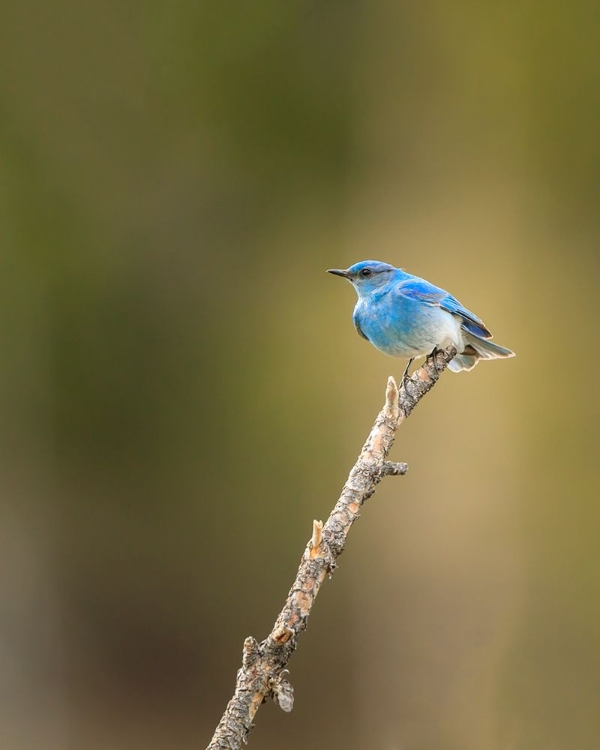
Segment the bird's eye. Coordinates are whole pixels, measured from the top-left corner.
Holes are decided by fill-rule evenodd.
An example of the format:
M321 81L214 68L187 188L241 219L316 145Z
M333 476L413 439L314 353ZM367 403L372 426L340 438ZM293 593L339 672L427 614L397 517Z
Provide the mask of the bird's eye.
M363 268L360 273L361 277L366 278L370 277L372 274L373 273L371 269L367 268Z

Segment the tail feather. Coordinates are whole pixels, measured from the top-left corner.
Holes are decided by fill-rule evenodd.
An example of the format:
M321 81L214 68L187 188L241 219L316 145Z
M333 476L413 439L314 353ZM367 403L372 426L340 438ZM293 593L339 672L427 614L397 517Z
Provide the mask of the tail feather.
M514 352L509 349L494 343L490 340L486 338L485 339L475 335L463 328L464 336L467 343L462 353L457 354L448 365L449 369L455 372L466 371L473 369L480 359L488 359L507 358L515 356Z

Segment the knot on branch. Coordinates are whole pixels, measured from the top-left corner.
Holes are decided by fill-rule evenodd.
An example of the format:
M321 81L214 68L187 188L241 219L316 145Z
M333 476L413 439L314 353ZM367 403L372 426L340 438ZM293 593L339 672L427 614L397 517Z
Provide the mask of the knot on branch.
M279 646L285 645L293 636L295 632L290 628L282 625L275 627L272 633L272 639L275 644Z
M379 474L381 479L386 476L397 476L406 474L408 470L408 464L401 462L397 462L385 461L382 466Z
M364 494L362 500L363 504L375 491L376 485L380 483L382 479L388 476L400 476L406 474L408 470L408 464L404 462L394 462L385 460L379 464L371 464L362 469L363 476L369 479L371 484L369 488Z
M318 563L324 563L327 571L330 576L335 568L335 556L331 546L323 533L324 526L323 521L314 520L311 539L308 542L306 555L310 561L315 561ZM318 576L318 571L315 570L313 575Z

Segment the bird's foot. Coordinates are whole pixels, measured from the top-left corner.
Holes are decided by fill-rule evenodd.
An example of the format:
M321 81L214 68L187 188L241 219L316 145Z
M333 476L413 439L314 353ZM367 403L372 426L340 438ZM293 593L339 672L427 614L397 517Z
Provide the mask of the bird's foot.
M409 371L411 366L414 361L414 358L410 358L406 367L403 374L401 381L401 385L406 389L407 382L409 378Z
M435 371L437 372L437 368L436 355L438 351L437 345L427 357L427 361L430 361L433 366Z

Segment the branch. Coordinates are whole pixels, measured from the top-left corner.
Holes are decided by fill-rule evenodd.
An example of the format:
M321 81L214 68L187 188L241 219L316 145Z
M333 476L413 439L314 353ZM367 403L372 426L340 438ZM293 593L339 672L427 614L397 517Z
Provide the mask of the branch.
M293 691L286 666L297 645L299 636L306 628L309 615L322 583L335 569L337 559L344 549L347 536L363 504L375 491L376 486L385 476L406 474L407 464L390 462L386 458L393 444L397 430L425 394L432 388L457 351L451 346L432 355L399 389L393 377L388 378L385 404L377 418L336 504L326 522L314 521L312 534L302 558L295 581L270 634L260 644L250 636L244 642L242 667L238 671L235 691L206 750L240 750L253 726L252 721L260 705L270 696L288 713L293 708Z

